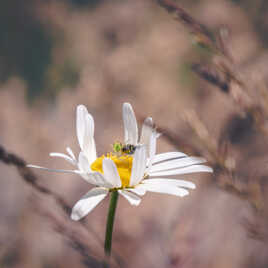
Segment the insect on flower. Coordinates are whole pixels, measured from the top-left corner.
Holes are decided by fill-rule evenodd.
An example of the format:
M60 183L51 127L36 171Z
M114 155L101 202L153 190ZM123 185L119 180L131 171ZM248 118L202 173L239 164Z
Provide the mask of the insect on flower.
M124 144L119 142L115 142L112 146L113 146L113 150L116 154L123 155L125 154L130 155L134 154L135 150L136 150L137 146L130 144Z

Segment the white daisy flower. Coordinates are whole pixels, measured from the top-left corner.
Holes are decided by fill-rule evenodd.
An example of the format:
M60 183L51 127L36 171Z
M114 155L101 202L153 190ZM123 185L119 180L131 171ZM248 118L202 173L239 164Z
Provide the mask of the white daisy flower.
M150 140L151 147L150 156L148 160L145 145L138 145L133 156L129 155L123 155L119 157L112 153L98 158L92 164L90 169L95 171L89 175L95 182L96 187L92 189L77 202L73 208L71 218L74 220L78 220L84 217L94 208L112 191L117 191L128 200L130 204L136 206L140 204L141 198L147 191L161 193L169 194L182 197L189 194L188 189L195 189L195 184L189 181L173 179L169 176L199 172L212 172L211 168L201 164L207 161L203 158L197 157L191 157L179 152L171 152L159 154L155 154L156 138L156 134L152 133Z
M77 118L76 125L78 141L81 149L78 160L75 157L70 148L67 148L68 155L60 153L51 153L50 156L63 158L75 166L77 168L72 170L50 169L33 165L28 166L50 171L74 173L81 175L86 181L95 186L74 205L71 217L74 220L78 220L85 216L103 200L110 192L117 191L130 202L131 205L139 205L141 198L147 191L170 194L183 197L189 193L187 189L195 189L195 184L189 181L172 179L170 176L199 172L213 172L210 167L202 165L206 160L199 157L189 157L183 153L179 152L169 152L160 154L156 154L156 140L158 135L152 125L152 119L148 117L143 125L140 139L138 141L138 130L135 115L130 104L124 102L123 107L123 117L125 137L125 144L129 144L133 145L135 149L132 154L125 153L119 154L112 152L97 158L94 136L94 122L93 118L88 112L85 106L81 105L77 106Z

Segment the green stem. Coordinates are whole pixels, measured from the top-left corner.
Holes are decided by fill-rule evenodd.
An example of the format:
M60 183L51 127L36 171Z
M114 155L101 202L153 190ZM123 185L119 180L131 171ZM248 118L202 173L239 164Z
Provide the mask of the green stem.
M114 192L111 192L110 204L107 218L106 231L105 239L104 250L108 261L111 254L112 240L113 227L114 223L116 208L118 199L118 195L119 195L117 191L112 191ZM106 267L109 267L107 263Z

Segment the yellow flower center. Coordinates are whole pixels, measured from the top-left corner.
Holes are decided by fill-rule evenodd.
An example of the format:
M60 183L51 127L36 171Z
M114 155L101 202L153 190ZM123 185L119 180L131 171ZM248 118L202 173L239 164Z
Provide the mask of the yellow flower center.
M103 159L106 157L106 158L110 158L115 164L117 168L121 181L122 185L121 188L129 187L130 182L131 172L132 167L133 157L128 155L123 155L119 157L110 153L105 156L104 155L96 159L91 165L91 170L103 173L102 164Z

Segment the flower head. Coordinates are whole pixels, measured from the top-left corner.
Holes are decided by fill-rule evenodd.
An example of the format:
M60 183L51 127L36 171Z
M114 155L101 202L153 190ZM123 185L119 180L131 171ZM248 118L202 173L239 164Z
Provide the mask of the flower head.
M156 154L156 142L158 134L152 126L152 119L148 117L143 125L140 139L138 139L138 130L135 115L130 104L124 102L123 107L123 117L125 138L124 145L132 146L136 149L129 153L128 151L120 153L112 152L97 158L94 136L94 120L83 105L77 106L77 119L76 124L78 140L81 150L77 161L70 148L66 148L69 155L58 153L51 153L50 156L61 157L73 164L78 169L70 170L54 170L32 165L29 167L41 168L49 171L68 172L79 174L88 182L95 186L74 205L71 217L74 220L78 220L85 216L105 198L111 191L117 191L130 202L131 205L139 205L141 198L147 191L152 192L164 193L183 197L189 193L188 189L195 189L195 184L189 181L173 179L169 176L198 172L212 172L211 168L201 164L207 161L203 158L197 157L190 157L180 152L169 152L160 154Z

